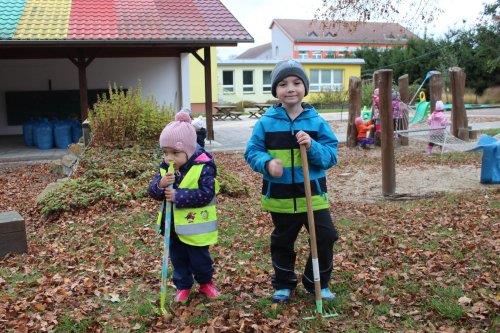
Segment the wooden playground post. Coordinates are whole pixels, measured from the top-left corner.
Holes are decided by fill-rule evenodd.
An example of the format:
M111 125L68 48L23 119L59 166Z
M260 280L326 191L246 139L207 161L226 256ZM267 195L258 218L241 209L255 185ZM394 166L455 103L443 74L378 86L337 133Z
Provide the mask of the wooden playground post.
M375 71L373 74L373 88L374 90L378 88L379 88L380 82L380 78L379 71Z
M434 71L432 76L431 76L429 85L430 93L430 99L431 111L432 113L435 109L435 105L437 100L442 100L443 84L442 77L440 72L438 71Z
M453 67L449 69L452 98L451 127L451 131L452 135L457 137L465 141L469 141L468 121L464 103L464 98L465 84L466 74L461 68L457 67Z
M393 196L395 193L395 187L396 183L395 172L394 147L394 134L392 108L392 76L393 71L390 69L383 69L378 71L378 75L380 76L379 86L380 106L381 130L381 142L382 176L382 192L383 196Z
M357 131L355 123L355 118L360 115L361 105L361 82L360 78L355 77L351 76L349 80L349 112L347 128L347 147L355 147L356 145Z
M406 104L408 104L410 100L409 87L409 76L410 75L406 74L401 76L398 79L398 84L400 96L401 101ZM402 130L407 130L408 128L408 116L407 114L403 117L402 122ZM409 142L408 137L406 136L400 136L400 142L402 146L408 146Z

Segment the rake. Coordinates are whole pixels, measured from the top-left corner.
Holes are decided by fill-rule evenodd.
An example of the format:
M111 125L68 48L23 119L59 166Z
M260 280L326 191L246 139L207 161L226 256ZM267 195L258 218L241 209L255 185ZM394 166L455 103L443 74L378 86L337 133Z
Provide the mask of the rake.
M315 294L316 316L306 317L303 319L310 320L320 317L325 318L331 318L339 315L336 313L324 312L323 303L321 295L320 275L317 248L315 226L314 216L312 207L311 190L307 154L305 145L300 145L300 150L303 173L305 191L307 208L307 213L310 241L313 275Z
M167 287L168 265L169 254L170 238L171 213L172 207L172 203L165 200L164 205L164 237L163 248L162 269L161 273L160 296L160 314L165 315L167 311L165 306L167 293L166 294ZM170 161L167 173L174 173L174 168L173 163L174 162ZM173 188L173 183L167 187L169 188Z

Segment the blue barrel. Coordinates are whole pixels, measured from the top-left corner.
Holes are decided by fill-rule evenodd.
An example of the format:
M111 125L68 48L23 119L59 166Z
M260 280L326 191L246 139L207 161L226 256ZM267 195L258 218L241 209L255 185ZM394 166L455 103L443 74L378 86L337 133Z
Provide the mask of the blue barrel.
M39 127L40 122L37 120L33 122L32 132L33 146L36 147L38 146L37 139L36 135L35 135L38 125Z
M72 143L71 130L71 123L68 121L57 121L55 122L54 123L54 138L55 144L58 148L62 149L66 149Z
M72 120L71 123L71 129L72 141L73 143L77 143L83 135L82 124L77 120Z
M34 122L30 120L31 121L27 121L23 126L23 136L25 144L25 145L30 146L34 146L33 136L33 132Z
M53 132L52 125L47 121L41 121L35 128L34 134L35 140L39 149L49 149L53 148Z

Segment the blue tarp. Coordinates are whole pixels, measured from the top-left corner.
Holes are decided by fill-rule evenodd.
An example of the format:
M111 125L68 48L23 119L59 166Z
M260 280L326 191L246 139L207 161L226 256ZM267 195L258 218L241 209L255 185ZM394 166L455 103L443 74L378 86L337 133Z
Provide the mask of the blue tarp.
M483 150L481 170L480 182L484 184L500 184L500 141L495 138L491 136L486 135L482 135L479 140L476 147L472 150Z

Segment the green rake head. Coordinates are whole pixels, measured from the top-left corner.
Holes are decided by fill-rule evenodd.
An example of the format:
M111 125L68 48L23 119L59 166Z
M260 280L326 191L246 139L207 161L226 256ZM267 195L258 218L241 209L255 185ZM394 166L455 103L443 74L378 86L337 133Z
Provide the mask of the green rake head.
M316 300L316 313L314 316L306 317L302 318L305 320L311 320L325 318L323 319L333 318L338 316L338 313L329 311L325 311L323 307L323 303L322 300Z

